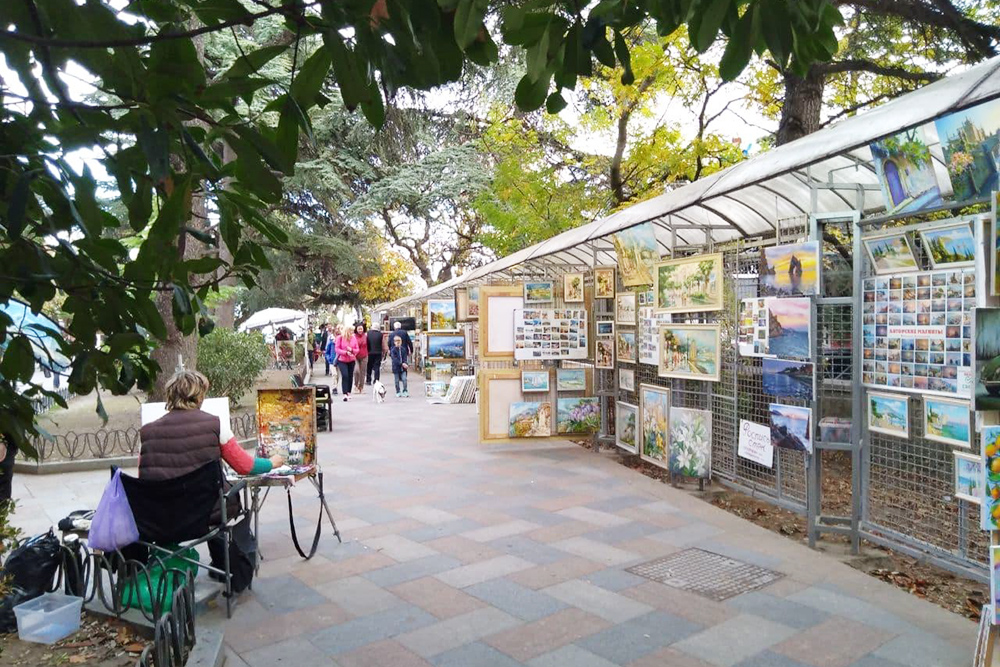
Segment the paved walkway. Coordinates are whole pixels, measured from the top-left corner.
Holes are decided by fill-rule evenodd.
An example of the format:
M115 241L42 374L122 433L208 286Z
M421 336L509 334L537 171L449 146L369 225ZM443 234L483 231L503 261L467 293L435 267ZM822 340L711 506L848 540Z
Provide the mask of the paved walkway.
M614 454L599 455L571 444L478 445L476 406L427 405L416 382L412 398L374 405L369 398L335 404L335 433L321 435L319 450L344 543L325 535L317 557L304 563L289 543L284 497L275 494L266 506L260 540L265 560L252 592L242 595L233 619L224 625L230 665L323 667L675 667L950 667L969 666L977 628L970 622L854 570L836 560L735 517L700 500L619 465ZM765 588L718 602L630 574L626 568L694 546L778 571L785 576ZM83 474L54 479L21 477L19 489L34 508L53 492L64 507L98 494L105 477ZM301 533L315 516L316 505L304 485L296 490ZM20 512L16 521L36 529L43 520L36 512Z

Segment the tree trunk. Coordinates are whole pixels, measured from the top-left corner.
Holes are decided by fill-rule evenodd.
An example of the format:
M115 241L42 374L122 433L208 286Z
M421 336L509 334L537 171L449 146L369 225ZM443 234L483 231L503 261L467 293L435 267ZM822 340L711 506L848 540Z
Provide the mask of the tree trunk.
M777 145L782 145L807 135L820 129L822 104L825 81L825 75L820 68L811 67L804 79L790 72L784 73L785 95L777 137Z
M231 296L224 301L220 301L215 307L213 315L217 327L231 330L235 324L235 297ZM231 265L233 258L232 254L220 236L218 240L219 256L227 265ZM227 143L223 142L223 164L227 164L236 159L235 153ZM220 287L235 287L237 283L236 278L228 277L221 281ZM227 269L223 267L219 269L220 275ZM227 182L223 184L223 188L229 183Z

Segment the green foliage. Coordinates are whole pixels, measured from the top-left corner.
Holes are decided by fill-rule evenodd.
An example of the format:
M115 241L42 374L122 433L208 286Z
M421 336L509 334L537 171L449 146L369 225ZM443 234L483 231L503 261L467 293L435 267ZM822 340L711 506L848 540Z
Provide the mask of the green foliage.
M218 328L199 340L198 348L198 370L208 378L211 386L210 394L214 396L228 396L231 406L236 406L241 398L251 389L258 378L266 368L271 358L270 352L259 332L239 332Z

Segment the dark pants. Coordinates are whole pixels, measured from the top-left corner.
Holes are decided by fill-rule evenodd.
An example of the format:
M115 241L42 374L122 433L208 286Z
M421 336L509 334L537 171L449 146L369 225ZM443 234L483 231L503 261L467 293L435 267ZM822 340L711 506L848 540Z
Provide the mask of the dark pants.
M368 357L366 375L366 380L369 384L373 380L380 380L380 367L382 359L381 353L372 353L370 352Z
M397 393L404 392L408 392L407 379L407 371L402 369L393 371L395 384L395 389Z
M341 388L343 395L347 396L351 394L353 382L353 376L355 365L355 361L346 362L338 360L336 365L341 374Z
M0 503L10 499L12 495L12 484L13 470L17 449L11 438L5 438L7 445L6 455L0 463Z

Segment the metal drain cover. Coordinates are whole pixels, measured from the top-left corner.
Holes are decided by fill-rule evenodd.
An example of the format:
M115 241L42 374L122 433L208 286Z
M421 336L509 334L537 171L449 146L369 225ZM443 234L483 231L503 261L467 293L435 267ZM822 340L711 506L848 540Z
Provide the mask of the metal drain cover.
M651 580L679 589L693 592L716 601L723 601L732 597L759 589L783 577L781 573L715 553L696 548L690 548L674 554L630 567L627 571Z

